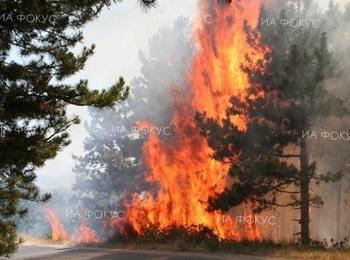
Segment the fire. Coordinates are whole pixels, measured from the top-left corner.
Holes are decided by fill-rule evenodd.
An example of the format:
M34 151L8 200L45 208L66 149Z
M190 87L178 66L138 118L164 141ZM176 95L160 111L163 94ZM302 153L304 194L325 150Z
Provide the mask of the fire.
M76 238L76 242L86 244L96 243L100 242L100 240L98 236L96 235L95 231L88 226L87 225L84 220L82 220L79 226L79 228L78 233Z
M59 218L53 209L47 208L45 208L45 213L51 228L51 240L54 241L68 241L71 239L70 238L64 227Z
M247 36L243 29L245 20L253 29L258 21L260 2L259 0L248 0L244 1L233 1L229 6L225 5L215 4L216 1L209 1L202 12L212 12L213 23L203 23L195 33L195 39L198 45L199 50L194 59L192 73L188 76L193 88L192 108L201 112L206 112L208 116L219 121L226 117L226 111L230 100L233 95L241 99L245 96L248 85L248 78L246 74L242 72L241 65L246 63L245 56L247 54L256 59L261 58L263 53L256 53L247 42L246 38ZM244 120L235 119L235 123L244 127Z
M65 229L64 225L62 224L60 219L54 210L50 208L45 208L44 211L47 219L51 228L51 241L57 241L66 242L70 241L78 243L85 243L83 244L89 243L89 244L93 243L97 243L101 241L99 237L96 235L95 231L88 226L84 220L81 220L78 230L74 236L70 235Z
M212 229L219 237L239 240L245 238L256 240L260 235L256 227L250 227L244 232L239 232L236 221L225 222L220 221L222 212L207 212L207 201L209 197L223 191L227 184L227 176L228 166L212 159L213 150L208 146L206 139L201 136L196 125L195 116L196 111L206 112L208 116L220 121L226 117L226 112L231 97L244 98L248 85L248 77L241 69L241 64L246 62L246 52L254 60L261 58L264 52L256 53L247 42L243 27L245 20L250 26L255 27L259 14L259 0L236 1L229 5L222 5L215 1L209 1L201 7L201 15L210 13L212 18L209 22L200 24L195 31L194 38L197 44L198 50L193 60L192 71L187 77L191 87L191 94L185 93L176 93L173 101L176 106L172 120L173 129L175 134L166 140L161 139L154 133L150 134L143 147L143 156L148 169L147 181L158 183L159 189L156 196L149 192L142 198L136 194L128 207L126 218L127 223L138 233L142 232L142 228L157 225L161 228L177 225L189 226L194 225L203 225ZM246 118L232 118L233 123L244 129Z
M246 220L247 217L250 217L250 221L245 225L244 226L244 234L247 234L247 237L251 239L255 240L261 237L260 231L257 225L256 224L255 217L256 217L254 212L252 211L249 215L247 212L247 207L246 203L243 203L243 216ZM254 204L253 206L252 204L250 208L254 208Z

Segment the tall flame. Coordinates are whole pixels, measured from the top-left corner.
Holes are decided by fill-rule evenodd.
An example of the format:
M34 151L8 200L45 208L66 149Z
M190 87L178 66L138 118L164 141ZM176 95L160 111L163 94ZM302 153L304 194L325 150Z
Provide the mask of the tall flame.
M68 241L71 239L70 238L64 227L59 218L54 210L49 208L45 208L45 210L46 216L51 228L51 240L54 241Z
M214 2L218 1L209 1L202 9L202 13L211 13L212 19L206 20L208 22L200 24L200 26L195 32L194 38L198 46L198 52L193 61L193 71L188 77L193 89L192 106L193 109L200 112L206 112L207 116L215 119L219 122L226 117L226 111L230 103L231 96L242 98L246 95L246 90L249 84L247 74L242 72L241 68L242 64L246 65L246 54L252 59L252 64L259 59L263 57L263 49L259 54L247 43L247 35L243 28L245 22L254 29L259 18L260 0L244 0L242 1L234 1L229 5L221 5ZM231 121L244 129L245 121L243 118L236 118ZM200 17L209 16L202 14Z
M263 53L256 53L247 42L243 26L245 21L252 27L256 25L259 14L259 0L248 0L228 5L221 5L216 1L207 1L206 5L202 5L200 17L211 15L211 19L206 19L206 23L201 22L195 31L194 38L197 44L198 50L193 60L192 72L187 77L191 87L191 94L176 93L174 100L176 107L172 121L175 135L171 139L160 140L156 134L151 134L145 142L143 148L143 156L148 169L147 181L159 183L159 190L156 196L148 192L142 199L136 194L129 206L126 216L126 220L138 234L142 232L142 228L157 225L161 228L166 228L173 225L203 225L210 228L221 238L239 239L246 238L254 240L260 235L255 228L249 232L239 232L235 221L225 222L220 221L222 212L207 212L207 201L209 197L223 191L227 184L227 176L228 166L212 159L213 150L208 146L206 139L200 135L195 122L195 111L206 112L208 116L220 121L225 118L230 99L233 95L239 98L244 96L248 87L248 77L241 69L241 65L246 63L246 53L253 54L252 59L262 58ZM244 129L245 123L245 118L232 118L233 122Z

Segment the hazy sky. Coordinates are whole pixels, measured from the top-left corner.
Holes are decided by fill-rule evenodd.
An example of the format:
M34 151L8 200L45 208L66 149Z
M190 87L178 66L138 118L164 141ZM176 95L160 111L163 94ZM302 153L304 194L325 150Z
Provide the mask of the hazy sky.
M164 26L170 26L177 16L191 17L195 14L196 4L196 0L160 0L156 8L146 11L141 8L136 0L128 0L116 4L108 10L104 10L98 19L88 24L83 32L85 37L84 44L88 46L93 43L96 44L95 54L89 59L84 70L73 78L72 81L80 78L84 78L88 79L91 87L99 89L107 88L113 84L122 75L127 82L139 75L140 66L141 66L138 55L140 50L147 52L148 44L148 40ZM74 163L72 155L79 155L83 153L83 141L87 135L82 122L88 118L87 109L72 107L68 111L72 114L78 114L82 120L81 125L76 125L70 128L72 143L62 151L58 155L55 159L47 161L45 166L38 171L38 183L40 187L47 189L57 189L70 188L74 180L75 176L72 170Z
M88 79L92 88L102 89L107 88L111 85L122 75L127 82L139 75L140 65L138 55L140 50L147 52L148 41L158 30L164 26L170 26L177 16L194 17L198 0L159 0L157 8L145 11L140 8L137 0L128 0L121 3L114 4L109 10L105 9L98 19L88 24L84 29L85 40L84 44L88 46L95 42L96 50L94 55L89 59L84 70L73 78L72 81L82 78ZM72 139L72 143L62 151L59 154L55 159L47 161L46 165L38 171L38 182L39 186L45 189L70 189L75 177L72 169L74 162L72 155L81 155L83 152L83 142L86 135L83 125L84 120L88 119L87 109L72 107L68 110L72 114L78 114L82 120L82 124L73 127L69 130ZM318 1L323 7L327 6L328 0ZM350 0L337 0L340 4L345 5Z

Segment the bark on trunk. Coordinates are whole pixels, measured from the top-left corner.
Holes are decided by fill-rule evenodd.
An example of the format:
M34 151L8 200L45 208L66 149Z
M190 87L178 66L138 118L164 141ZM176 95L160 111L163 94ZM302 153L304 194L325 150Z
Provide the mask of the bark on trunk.
M300 163L301 177L300 181L301 201L300 215L301 233L301 244L305 246L305 245L309 245L310 239L310 235L309 224L310 220L309 211L310 206L309 191L310 180L308 171L309 169L309 156L307 144L307 140L305 138L301 138L301 144Z
M337 196L337 225L336 223L337 227L337 231L336 235L337 237L337 241L339 241L341 240L340 233L341 235L341 230L342 228L340 224L341 222L341 208L342 202L341 204L342 198L342 183L340 179L337 184L338 193Z

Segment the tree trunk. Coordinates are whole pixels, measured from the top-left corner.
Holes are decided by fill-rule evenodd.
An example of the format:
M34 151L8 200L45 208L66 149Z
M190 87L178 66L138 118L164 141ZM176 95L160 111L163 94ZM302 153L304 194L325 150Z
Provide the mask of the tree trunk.
M337 221L336 223L337 227L336 238L337 236L337 241L339 241L341 240L340 236L342 227L340 223L341 223L341 209L342 201L342 182L340 179L337 184L337 191L338 189L337 198Z
M309 193L310 178L309 177L309 156L307 144L307 140L305 138L301 138L301 144L300 149L301 147L300 158L300 166L301 174L300 182L301 202L300 213L301 235L301 244L305 246L305 245L309 245L310 239L310 235L309 224L310 220L309 211L310 206Z

